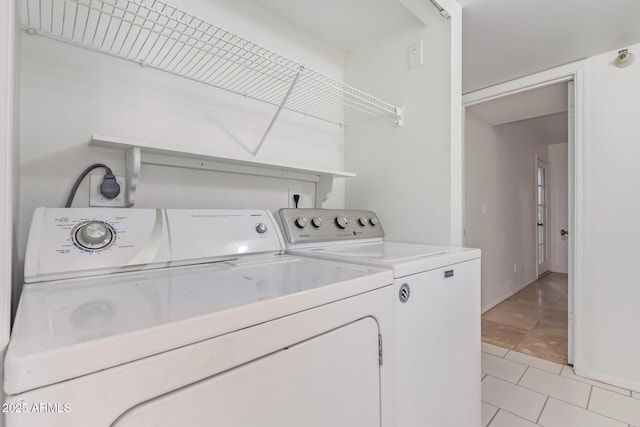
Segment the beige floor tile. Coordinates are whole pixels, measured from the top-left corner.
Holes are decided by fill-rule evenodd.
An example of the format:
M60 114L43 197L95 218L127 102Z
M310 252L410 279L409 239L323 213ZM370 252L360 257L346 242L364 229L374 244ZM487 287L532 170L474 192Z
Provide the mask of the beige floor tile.
M529 317L521 313L515 313L507 312L497 309L493 309L485 314L483 317L486 320L527 331L531 330L537 323L539 319L535 318Z
M566 340L568 339L568 331L567 322L560 322L542 318L532 329L532 331L552 337L561 339Z
M490 425L490 427L536 427L537 425L533 423L522 418L507 412L501 409L495 416L493 420Z
M482 319L482 340L491 344L511 349L521 342L526 335L527 331Z
M566 377L605 389L627 396L630 396L630 391L625 389L607 384L592 380L579 376L575 374L572 367L566 365L562 367L561 375Z
M617 393L595 387L593 388L588 408L589 410L636 426L640 425L640 400L627 396L623 396Z
M514 349L519 352L553 361L557 363L565 364L567 363L568 345L566 339L556 337L535 331L531 331L526 334L522 341L517 344Z
M495 415L498 410L498 408L485 402L482 402L482 427L486 427Z
M482 318L482 341L489 343L562 364L567 364L568 339L567 316L568 296L567 275L553 273L539 279L484 314Z
M564 323L566 325L568 322L568 316L566 311L551 309L552 308L545 310L542 316L542 320L548 320L556 322Z
M545 427L628 427L626 424L573 405L557 400L553 398L549 398L538 421L539 425Z
M499 357L504 357L509 351L509 349L491 344L483 342L481 344L482 353L483 352Z
M575 405L586 409L591 389L591 385L542 370L534 368L529 368L518 383L518 385Z
M494 309L497 309L503 311L517 313L522 313L530 317L539 319L542 318L545 312L545 309L540 307L530 305L511 301L508 299L497 305Z
M638 399L640 399L640 393L638 392L633 391L632 393L632 397Z
M528 367L516 362L488 354L484 353L482 355L482 372L507 381L514 383L514 384L518 382L525 372Z
M547 397L539 393L524 388L494 377L488 375L482 382L482 400L487 403L505 410L528 420L535 422L540 414Z
M505 357L505 358L510 360L553 373L558 374L562 371L563 365L561 364L550 361L525 354L517 352L518 351L510 350Z

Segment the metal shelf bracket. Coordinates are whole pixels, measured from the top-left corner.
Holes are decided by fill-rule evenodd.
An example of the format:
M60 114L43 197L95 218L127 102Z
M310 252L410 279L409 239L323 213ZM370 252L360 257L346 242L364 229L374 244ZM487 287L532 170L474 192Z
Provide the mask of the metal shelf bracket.
M252 154L255 156L258 153L264 142L278 118L280 114L291 94L300 76L300 72L305 68L301 64L300 69L295 76L290 86L280 104L275 114L262 137L258 145Z

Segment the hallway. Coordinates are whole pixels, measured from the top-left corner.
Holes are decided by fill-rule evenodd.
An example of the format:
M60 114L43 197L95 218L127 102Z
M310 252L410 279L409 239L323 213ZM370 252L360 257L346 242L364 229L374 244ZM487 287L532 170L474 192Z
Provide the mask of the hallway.
M531 284L482 315L482 341L491 344L565 365L567 364L568 317L568 275L558 273L550 273Z

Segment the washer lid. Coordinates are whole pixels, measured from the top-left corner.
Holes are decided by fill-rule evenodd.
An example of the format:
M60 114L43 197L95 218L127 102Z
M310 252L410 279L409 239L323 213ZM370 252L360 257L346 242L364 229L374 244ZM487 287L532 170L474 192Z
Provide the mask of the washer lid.
M480 250L474 249L388 241L379 242L350 244L324 245L326 246L306 249L288 250L289 253L316 257L325 259L340 260L394 269L394 277L403 277L408 275L430 270L480 257Z
M75 279L38 284L29 284L24 287L5 361L5 391L10 395L73 378L224 334L391 284L393 275L388 271L369 267L282 255L272 255L230 263L219 263L187 267L178 267L155 271L128 273L88 279Z

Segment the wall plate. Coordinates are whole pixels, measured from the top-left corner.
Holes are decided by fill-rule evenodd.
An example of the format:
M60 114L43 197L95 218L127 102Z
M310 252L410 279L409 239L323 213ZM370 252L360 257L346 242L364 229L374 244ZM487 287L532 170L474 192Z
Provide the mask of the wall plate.
M298 204L298 208L314 208L313 200L311 194L304 192L299 189L295 188L289 188L288 193L288 208L296 208L295 203L293 199L293 195L296 194L300 195Z
M100 186L103 180L103 174L93 174L89 176L90 180L89 203L89 207L127 207L125 195L126 181L124 176L116 176L116 180L120 187L120 194L115 198L110 200L104 197L100 192Z
M408 59L408 70L412 70L419 67L423 64L423 43L421 39L420 41L414 43L409 46L407 51Z

